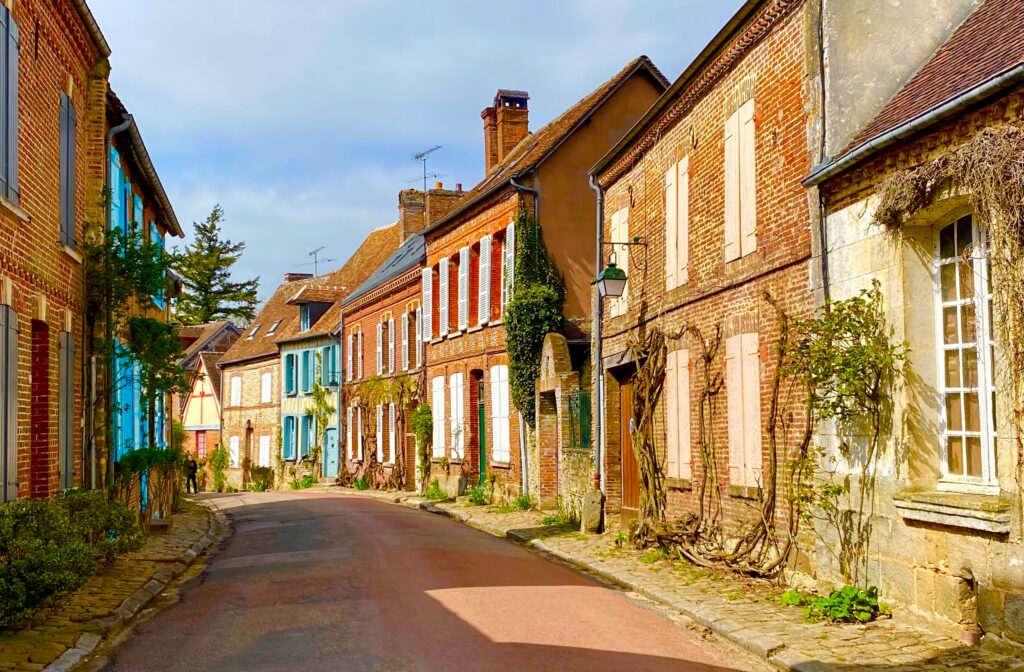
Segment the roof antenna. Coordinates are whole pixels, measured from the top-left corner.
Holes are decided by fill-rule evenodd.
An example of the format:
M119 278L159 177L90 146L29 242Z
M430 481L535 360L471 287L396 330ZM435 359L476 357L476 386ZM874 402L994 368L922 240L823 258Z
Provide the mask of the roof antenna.
M413 160L421 161L423 165L423 192L427 193L427 180L428 176L427 169L427 160L432 153L443 148L439 145L438 145L424 151L417 153L412 156Z
M318 254L325 249L325 246L322 246L312 251L307 252L307 256L313 257L314 277L318 276L317 268L318 262ZM324 261L329 261L328 259Z

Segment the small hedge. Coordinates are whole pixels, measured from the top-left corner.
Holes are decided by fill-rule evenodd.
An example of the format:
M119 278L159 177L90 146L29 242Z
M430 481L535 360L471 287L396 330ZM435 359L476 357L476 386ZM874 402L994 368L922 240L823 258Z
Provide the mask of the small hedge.
M139 548L144 538L135 515L123 502L109 499L106 492L73 490L49 499L17 501L0 505L0 628L16 627L26 622L41 607L57 604L94 574L100 565L110 562L116 555Z

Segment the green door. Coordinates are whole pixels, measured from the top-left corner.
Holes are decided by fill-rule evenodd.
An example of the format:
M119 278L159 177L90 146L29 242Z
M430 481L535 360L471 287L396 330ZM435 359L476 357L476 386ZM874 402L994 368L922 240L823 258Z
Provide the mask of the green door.
M478 381L478 426L479 458L479 464L480 484L485 483L486 477L486 428L484 395L485 389L482 376Z

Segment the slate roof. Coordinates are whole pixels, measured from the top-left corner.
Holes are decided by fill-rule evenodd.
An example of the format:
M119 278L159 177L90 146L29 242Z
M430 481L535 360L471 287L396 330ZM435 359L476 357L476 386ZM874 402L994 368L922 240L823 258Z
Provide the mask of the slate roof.
M426 248L423 234L415 234L407 239L369 278L352 292L342 303L342 307L349 305L362 296L368 293L377 287L399 276L408 270L419 266L426 261Z
M1019 0L987 0L977 8L898 93L885 105L868 125L861 130L835 160L840 158L875 138L923 115L1011 69L1024 64L1024 8Z
M506 185L510 179L518 177L536 168L602 104L606 98L631 76L638 72L645 72L659 83L664 89L670 83L647 56L641 56L633 60L615 75L553 120L534 133L530 133L480 182L470 190L455 209L425 230L430 231L444 226L487 196L496 188Z
M221 375L217 368L217 364L225 353L207 351L200 353L199 358L209 378L214 395L219 406L221 403Z

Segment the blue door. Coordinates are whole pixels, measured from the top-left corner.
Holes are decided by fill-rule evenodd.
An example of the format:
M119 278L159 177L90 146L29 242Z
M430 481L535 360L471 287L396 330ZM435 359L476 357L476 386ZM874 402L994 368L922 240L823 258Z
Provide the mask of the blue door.
M333 478L338 475L339 465L339 454L336 428L330 428L325 431L324 440L324 453L323 476Z

